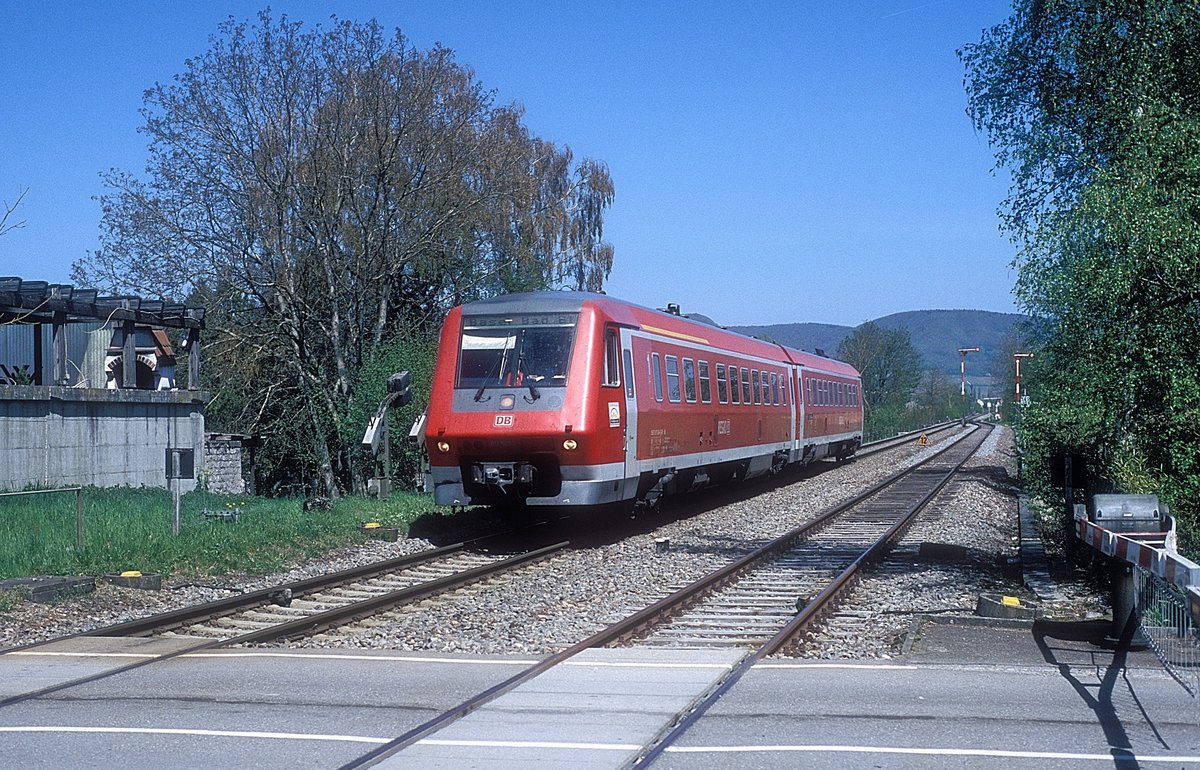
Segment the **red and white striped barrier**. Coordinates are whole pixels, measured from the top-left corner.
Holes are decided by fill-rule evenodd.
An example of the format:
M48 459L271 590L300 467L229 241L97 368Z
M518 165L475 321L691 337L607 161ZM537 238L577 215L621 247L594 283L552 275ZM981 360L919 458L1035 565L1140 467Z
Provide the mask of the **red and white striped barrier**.
M1118 533L1099 526L1087 518L1086 514L1075 513L1076 534L1078 538L1106 555L1138 565L1165 580L1185 588L1200 587L1200 565L1180 555L1171 548L1165 547L1165 542L1171 540L1170 533L1158 532L1144 533L1134 532Z

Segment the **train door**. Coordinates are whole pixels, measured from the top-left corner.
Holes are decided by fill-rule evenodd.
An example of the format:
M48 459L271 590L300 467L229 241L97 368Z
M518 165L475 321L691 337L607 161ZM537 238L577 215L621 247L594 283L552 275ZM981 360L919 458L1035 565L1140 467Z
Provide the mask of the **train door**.
M624 479L637 478L639 474L637 459L637 428L638 418L632 349L632 331L628 329L620 329L620 341L623 391L625 404L624 435L625 457L625 466Z

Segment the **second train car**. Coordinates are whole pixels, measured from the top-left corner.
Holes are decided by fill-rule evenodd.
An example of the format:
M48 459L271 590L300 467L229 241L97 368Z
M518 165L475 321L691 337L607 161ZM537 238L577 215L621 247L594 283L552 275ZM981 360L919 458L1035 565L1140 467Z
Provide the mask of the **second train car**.
M501 296L454 307L444 322L430 401L423 426L435 501L441 505L547 506L656 505L664 495L697 489L712 483L751 478L824 458L847 459L862 445L862 413L860 374L849 364L745 336L679 314L676 308L653 310L596 293L540 292Z

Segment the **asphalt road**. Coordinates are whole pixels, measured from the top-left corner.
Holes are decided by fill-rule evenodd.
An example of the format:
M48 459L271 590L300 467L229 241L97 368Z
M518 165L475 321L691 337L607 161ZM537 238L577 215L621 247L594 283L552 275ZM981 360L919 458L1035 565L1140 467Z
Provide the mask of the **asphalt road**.
M1200 767L1200 704L1160 669L1149 653L1122 654L1092 644L1094 627L1041 625L1012 627L929 626L911 655L895 661L831 662L770 661L757 666L656 764L667 768L852 767L979 767L983 768ZM261 649L185 656L0 709L0 755L6 768L150 767L337 767L519 671L531 659L474 658L403 653L269 650ZM456 727L457 746L471 749L455 761L464 767L620 767L640 738L623 726L646 718L634 701L613 710L611 696L623 687L644 689L653 676L669 682L673 669L662 659L638 667L578 668L575 696L539 702L536 688L491 706L508 728L472 739L468 722ZM125 660L109 639L97 655L0 656L0 689L7 693ZM546 742L544 726L550 719L591 725L581 741ZM601 689L607 699L603 720L587 713ZM712 678L691 676L697 696ZM388 766L424 766L395 757ZM696 658L681 650L678 663ZM672 715L654 711L665 724Z

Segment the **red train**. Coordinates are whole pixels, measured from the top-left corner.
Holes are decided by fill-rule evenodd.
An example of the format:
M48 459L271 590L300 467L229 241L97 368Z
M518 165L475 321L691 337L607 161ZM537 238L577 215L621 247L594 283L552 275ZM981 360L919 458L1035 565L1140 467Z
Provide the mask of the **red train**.
M446 505L594 506L615 503L656 505L663 495L779 471L789 464L852 456L862 442L861 378L848 364L733 333L704 321L681 316L676 308L652 310L595 293L543 292L503 296L455 307L444 323L424 433L436 503Z

